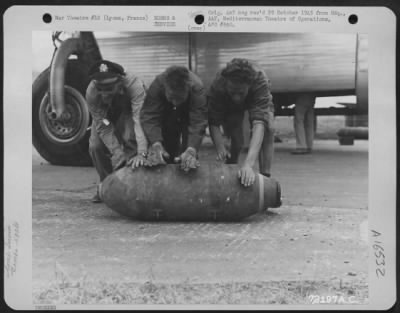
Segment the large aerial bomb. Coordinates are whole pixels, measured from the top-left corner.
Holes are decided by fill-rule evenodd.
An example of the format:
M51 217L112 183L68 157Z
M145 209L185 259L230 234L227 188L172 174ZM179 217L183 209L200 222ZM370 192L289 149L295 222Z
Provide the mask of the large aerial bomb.
M123 215L142 220L166 220L199 221L213 220L224 221L231 221L240 220L265 209L279 207L281 203L280 185L276 180L257 174L255 182L252 186L245 187L239 182L237 165L203 164L196 170L185 172L180 169L178 165L170 164L153 168L140 168L133 170L127 167L120 169L107 177L100 186L100 196L107 206Z

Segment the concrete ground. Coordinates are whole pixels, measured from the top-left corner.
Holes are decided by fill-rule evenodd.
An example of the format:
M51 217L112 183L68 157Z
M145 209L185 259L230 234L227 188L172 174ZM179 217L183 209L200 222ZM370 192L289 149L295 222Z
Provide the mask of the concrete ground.
M90 199L95 191L98 176L93 168L51 166L35 152L33 156L33 283L36 300L44 299L43 291L57 283L73 283L79 281L116 283L189 284L259 283L276 281L321 281L335 283L367 284L368 162L368 141L355 141L355 146L340 146L337 140L316 140L313 155L291 155L290 151L294 146L293 139L277 144L272 174L281 183L283 198L283 206L253 216L239 223L197 223L143 222L128 219L112 211L103 204L91 204ZM215 160L215 151L210 147L204 147L201 153L201 162Z

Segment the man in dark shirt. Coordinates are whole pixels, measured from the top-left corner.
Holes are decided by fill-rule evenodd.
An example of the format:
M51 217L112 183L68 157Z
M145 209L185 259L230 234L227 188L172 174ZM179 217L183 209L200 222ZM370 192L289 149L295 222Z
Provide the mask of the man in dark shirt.
M218 73L210 88L208 96L209 122L210 134L217 150L217 158L230 164L236 164L243 144L243 125L244 112L248 110L251 129L251 138L246 158L238 173L241 183L245 186L251 186L255 180L255 175L253 168L258 155L260 173L265 176L270 177L270 172L273 153L273 130L274 108L270 91L270 82L264 71L254 63L248 60L236 58L229 62L223 70ZM224 130L231 139L231 147L229 152L225 147L220 126L224 126Z
M144 164L147 151L147 141L144 135L140 122L140 112L145 96L145 90L143 82L134 75L126 75L123 67L118 64L109 61L103 60L94 65L90 70L91 80L86 92L86 99L92 119L91 135L89 141L89 151L95 167L100 177L100 182L113 171L127 164L135 168ZM98 191L92 200L94 203L101 202Z
M193 73L186 68L181 66L171 66L155 78L148 90L141 112L141 122L144 132L149 143L149 154L145 165L150 166L155 166L161 164L171 163L179 161L183 170L186 171L199 167L198 156L198 151L204 135L207 124L207 109L206 98L203 85L200 79Z

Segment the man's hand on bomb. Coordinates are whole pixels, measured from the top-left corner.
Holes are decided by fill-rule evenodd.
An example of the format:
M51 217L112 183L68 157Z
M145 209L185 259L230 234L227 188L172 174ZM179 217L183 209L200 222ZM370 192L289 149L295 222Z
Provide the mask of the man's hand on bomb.
M225 162L227 159L231 157L231 156L230 152L226 149L224 145L220 145L217 149L217 158L215 158L219 161Z
M245 166L241 167L238 173L238 176L240 180L242 185L246 187L251 186L255 181L255 176L256 176L253 169L248 165L243 165Z
M180 163L180 168L186 172L190 171L188 170L199 168L200 164L196 157L196 151L193 147L188 147L179 157L174 160L175 162Z
M155 142L149 149L147 158L144 164L146 166L150 167L160 165L164 165L168 163L164 160L171 158L167 152L164 148L161 142Z
M133 157L128 161L127 166L131 167L133 169L139 168L140 166L144 166L147 160L145 155L143 154L139 154Z

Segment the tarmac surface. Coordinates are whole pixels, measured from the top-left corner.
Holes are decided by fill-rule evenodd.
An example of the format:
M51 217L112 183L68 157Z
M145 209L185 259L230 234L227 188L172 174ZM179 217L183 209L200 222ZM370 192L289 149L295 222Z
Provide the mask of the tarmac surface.
M122 216L101 204L94 204L89 201L94 194L98 178L94 168L51 166L34 151L33 156L33 288L51 284L63 274L63 279L74 281L84 277L90 281L176 283L184 282L195 283L256 282L262 281L341 280L367 282L368 274L367 256L368 196L368 141L356 141L354 146L340 146L337 140L316 140L313 155L291 155L290 151L295 146L293 141L276 144L272 175L281 183L283 199L281 207L257 214L241 222L230 223L212 222L208 223L150 222L135 221ZM215 161L215 151L210 147L205 147L201 153L201 162Z

